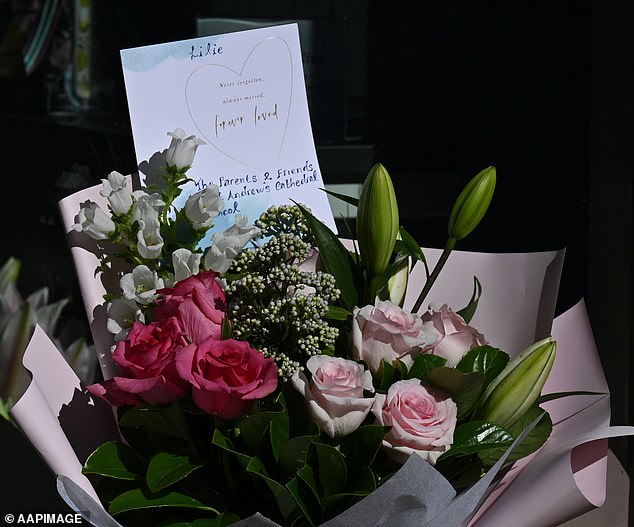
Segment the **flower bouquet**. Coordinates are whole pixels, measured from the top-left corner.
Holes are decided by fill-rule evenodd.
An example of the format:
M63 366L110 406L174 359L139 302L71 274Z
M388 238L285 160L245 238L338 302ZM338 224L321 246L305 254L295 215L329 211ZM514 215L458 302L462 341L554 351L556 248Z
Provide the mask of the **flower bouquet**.
M224 232L214 232L213 221L223 207L218 188L211 184L175 206L201 140L176 130L167 149L156 154L164 160L157 179L134 191L131 179L113 171L100 186L67 198L61 204L104 379L86 388L69 380L72 395L96 422L90 451L78 454L72 469L55 466L60 494L95 525L261 526L416 525L555 525L590 508L577 502L546 519L535 513L512 522L494 523L515 505L514 488L531 504L529 488L560 459L569 460L574 447L602 438L632 433L631 428L608 429L607 389L602 375L577 383L555 359L560 342L551 326L562 253L534 254L529 261L515 255L484 255L454 252L454 247L483 219L494 192L496 173L492 166L477 174L459 195L451 213L445 250L424 250L399 224L397 201L389 174L381 164L371 168L359 199L337 196L358 207L355 240L342 240L300 203L274 205L252 222L240 215ZM579 334L580 305L558 324L562 342L593 351L591 334ZM11 413L37 446L40 429L19 400ZM514 286L525 294L521 301L499 305L500 292ZM524 281L510 284L500 270ZM36 333L38 349L46 347L42 334ZM579 469L595 470L590 462L579 462Z

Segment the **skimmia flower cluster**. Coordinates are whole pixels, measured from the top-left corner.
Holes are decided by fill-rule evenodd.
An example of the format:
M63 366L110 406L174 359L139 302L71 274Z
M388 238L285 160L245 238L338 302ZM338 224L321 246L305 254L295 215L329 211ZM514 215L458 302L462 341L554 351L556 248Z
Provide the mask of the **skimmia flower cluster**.
M334 304L339 296L334 278L331 274L315 270L315 259L317 255L313 247L306 239L310 239L310 232L302 222L303 218L297 206L272 207L262 215L256 223L267 238L263 245L243 250L236 258L229 270L228 282L226 290L228 307L232 322L233 334L258 346L265 356L273 358L279 366L281 375L288 378L301 369L307 358L319 354L333 354L339 331L325 320L329 305Z
M100 271L116 273L118 260L129 266L118 275L118 289L108 291L108 328L116 337L112 357L119 374L87 389L119 409L119 427L126 441L102 445L88 459L83 472L106 476L105 505L125 525L165 524L164 507L178 510L171 524L225 526L258 512L286 527L317 526L347 509L391 477L410 456L418 456L437 468L457 490L474 483L541 414L537 400L554 361L555 343L545 338L512 360L469 323L482 293L478 282L469 303L457 312L449 305L431 306L419 315L419 309L457 242L469 234L482 219L492 197L496 175L492 166L476 175L459 197L451 214L446 248L435 267L429 270L421 248L399 224L398 208L390 175L380 163L369 172L359 200L342 197L358 208L356 242L352 251L302 204L272 206L251 224L240 215L228 230L208 234L224 203L215 184L189 196L181 209L174 206L201 140L176 130L169 148L152 156L153 183L144 190L131 190L128 179L113 172L103 182L102 196L108 200L108 212L92 202L82 204L74 227L104 245ZM526 435L520 455L526 455L540 447L551 432L547 415ZM425 279L412 309L403 306L413 264L424 265ZM201 247L202 240L212 238L210 247Z

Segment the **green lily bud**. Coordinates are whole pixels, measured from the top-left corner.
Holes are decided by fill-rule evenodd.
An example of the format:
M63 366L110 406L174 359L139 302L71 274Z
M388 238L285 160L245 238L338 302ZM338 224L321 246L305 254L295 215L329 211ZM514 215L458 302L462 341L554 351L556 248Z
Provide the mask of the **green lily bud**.
M452 209L449 221L448 228L449 237L458 240L465 238L479 223L488 209L490 203L494 192L496 181L496 171L494 167L488 167L477 174L467 185L459 195Z
M539 396L553 365L556 352L556 343L549 337L530 346L519 355L511 359L504 370L500 374L488 387L483 396L483 402L476 412L474 418L483 419L503 427L511 426L533 405Z
M379 163L372 167L362 187L357 214L357 237L362 264L370 278L381 275L386 269L391 257L399 227L399 218L397 202L391 178L383 165Z

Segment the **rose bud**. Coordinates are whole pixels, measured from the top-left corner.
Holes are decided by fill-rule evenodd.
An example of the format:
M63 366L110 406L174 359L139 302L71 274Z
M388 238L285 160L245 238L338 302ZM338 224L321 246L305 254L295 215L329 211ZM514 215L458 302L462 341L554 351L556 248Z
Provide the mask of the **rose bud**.
M488 387L484 394L481 405L475 415L475 419L483 419L503 427L511 426L532 406L540 394L554 362L556 351L556 343L549 337L530 346L519 355L511 359L504 370L500 374Z
M357 236L362 264L370 278L381 275L386 269L391 257L399 227L399 216L396 198L391 178L382 164L376 164L371 169L362 187L357 214Z
M494 167L488 167L477 174L467 185L459 195L455 203L451 212L448 227L448 231L449 237L458 240L465 238L480 222L487 210L491 201L494 191L496 183L496 171Z

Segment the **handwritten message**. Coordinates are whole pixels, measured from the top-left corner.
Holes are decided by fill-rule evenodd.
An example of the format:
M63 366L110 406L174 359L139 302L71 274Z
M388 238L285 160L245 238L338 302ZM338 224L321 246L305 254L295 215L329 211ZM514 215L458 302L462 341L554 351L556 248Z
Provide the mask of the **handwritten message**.
M213 183L219 187L225 206L215 226L219 230L232 225L235 214L244 214L253 222L268 206L296 201L302 203L330 227L335 228L315 150L308 111L297 28L294 23L121 51L124 75L137 158L141 164L166 143L165 133L179 127L203 139L207 144L198 148L194 165L188 174L193 181L186 190L190 194Z

